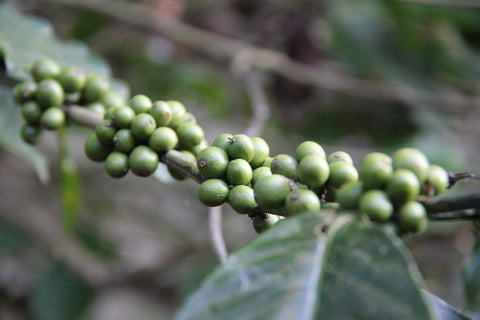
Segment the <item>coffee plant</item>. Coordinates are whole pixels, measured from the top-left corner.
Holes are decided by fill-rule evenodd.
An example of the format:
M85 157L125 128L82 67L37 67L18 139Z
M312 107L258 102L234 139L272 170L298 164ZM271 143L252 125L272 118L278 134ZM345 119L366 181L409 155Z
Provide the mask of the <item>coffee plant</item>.
M145 94L125 95L125 86L104 73L95 72L85 57L74 57L68 61L40 51L17 61L14 49L11 53L5 43L15 44L15 38L4 27L16 13L4 5L0 10L0 45L6 64L6 76L17 81L12 87L2 86L2 104L13 98L17 106L15 113L21 115L23 123L17 134L26 144L37 145L46 131L57 131L60 142L70 127L79 125L91 129L84 143L84 154L90 160L103 166L107 175L117 180L130 175L149 177L155 174L160 163L165 164L170 175L177 180L190 179L198 183L197 194L193 194L204 206L215 207L227 204L236 212L252 222L252 228L260 234L230 256L225 263L211 273L177 313L176 319L471 319L425 290L421 276L401 239L424 232L430 220L471 220L476 225L478 202L469 203L472 197L436 198L462 179L478 177L473 173L454 173L430 161L423 152L406 146L391 154L376 152L369 153L355 165L351 155L341 150L328 154L318 141L304 141L288 154L272 154L268 142L262 138L237 132L222 133L211 141L207 141L204 128L181 101L155 100ZM61 165L68 169L71 159L63 150Z

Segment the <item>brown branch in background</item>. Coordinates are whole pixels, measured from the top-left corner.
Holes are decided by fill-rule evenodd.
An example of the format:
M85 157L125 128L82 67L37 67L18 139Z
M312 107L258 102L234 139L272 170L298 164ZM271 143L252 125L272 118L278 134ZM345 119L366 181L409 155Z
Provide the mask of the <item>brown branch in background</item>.
M295 61L282 53L257 47L245 42L233 39L187 25L177 20L156 15L146 6L124 1L99 0L40 0L40 1L81 7L97 11L122 21L160 34L176 43L180 44L216 59L231 61L240 53L248 60L250 66L267 72L271 72L300 83L317 87L321 89L366 99L381 101L396 101L410 105L420 105L424 107L436 107L452 113L464 113L472 108L480 106L480 97L471 97L460 94L422 91L408 86L389 85L374 81L364 80L347 75Z
M253 72L249 72L245 77L245 82L248 94L250 98L252 109L252 116L250 120L249 124L244 131L246 135L253 136L260 136L262 132L266 122L270 115L270 108L269 108L266 96L261 84L260 75Z
M222 227L222 215L223 213L222 206L215 207L209 207L209 228L211 240L212 245L215 253L221 264L224 264L227 258L228 254L223 236Z

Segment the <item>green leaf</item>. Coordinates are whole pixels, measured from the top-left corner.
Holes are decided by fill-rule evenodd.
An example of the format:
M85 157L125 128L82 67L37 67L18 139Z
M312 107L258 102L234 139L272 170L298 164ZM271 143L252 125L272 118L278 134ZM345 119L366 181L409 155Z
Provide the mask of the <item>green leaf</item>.
M438 297L424 290L424 296L434 305L435 305L438 312L441 320L472 320L472 318L464 314L460 311L456 309Z
M94 290L74 274L60 265L56 265L51 267L42 274L28 297L28 306L33 320L63 320L67 319L72 320L79 319L91 300Z
M470 255L469 261L468 261L463 272L463 283L466 300L468 309L475 312L480 312L480 239L478 239Z
M6 71L8 76L17 80L30 79L29 71L32 64L36 59L43 58L49 58L55 60L62 66L74 65L80 67L87 73L96 73L111 79L111 72L109 67L103 59L91 52L85 44L71 41L67 42L56 39L52 27L50 23L40 18L24 15L15 10L8 4L0 4L0 56L5 60ZM112 81L112 87L127 99L128 93L128 88L124 83L117 81Z
M244 320L257 319L367 319L371 320L398 319L437 319L434 309L424 297L420 288L422 284L416 267L399 239L366 222L345 215L337 219L330 227L327 235L323 232L331 219L331 214L323 211L283 220L230 256L225 265L215 270L186 302L176 316L175 320L198 319L240 319Z
M20 136L20 129L22 120L20 118L20 112L18 107L11 97L11 92L10 88L0 85L0 146L10 151L31 164L35 170L41 182L46 183L49 181L50 177L47 159L32 147L24 142L23 141Z
M28 248L30 244L30 240L28 236L24 231L12 226L2 223L0 226L0 252L4 252L13 253L20 252L26 248Z

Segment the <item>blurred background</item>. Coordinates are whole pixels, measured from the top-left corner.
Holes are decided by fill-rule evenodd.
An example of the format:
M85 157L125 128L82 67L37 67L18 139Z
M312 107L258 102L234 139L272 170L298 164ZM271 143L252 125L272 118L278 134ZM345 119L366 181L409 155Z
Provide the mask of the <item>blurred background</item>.
M434 162L453 172L480 171L480 58L480 1L391 1L383 0L345 1L162 0L142 1L45 1L10 1L20 12L45 18L52 23L56 34L61 39L83 41L109 62L115 77L124 80L130 87L131 94L146 94L154 100L180 100L196 116L210 143L220 132L241 133L255 120L261 124L256 133L269 143L272 154L293 153L297 144L305 140L314 140L323 145L328 153L339 150L350 152L357 165L366 153L374 151L389 153L406 146L419 148ZM52 181L46 185L41 183L30 165L7 150L0 149L0 313L3 319L138 319L170 319L185 298L218 263L209 239L207 208L198 203L194 181L178 182L161 173L158 178L143 179L131 175L119 180L109 178L100 164L90 162L83 153L83 142L90 129L74 127L68 137L69 149L80 171L81 185L81 204L77 222L71 234L62 233L62 211L59 198L58 161L55 134L47 135L38 148L50 161ZM456 306L464 309L466 303L461 274L477 236L470 222L432 223L426 233L406 240L430 291ZM224 237L230 252L256 236L249 219L225 207L223 218ZM449 195L479 190L479 183L469 181L460 183ZM266 99L269 110L259 109L258 97Z

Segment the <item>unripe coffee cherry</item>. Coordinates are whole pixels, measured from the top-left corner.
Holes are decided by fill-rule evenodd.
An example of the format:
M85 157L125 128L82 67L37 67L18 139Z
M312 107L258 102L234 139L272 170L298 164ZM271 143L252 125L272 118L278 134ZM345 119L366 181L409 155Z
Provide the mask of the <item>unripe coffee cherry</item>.
M273 174L280 174L297 181L297 168L298 164L295 158L289 155L285 154L279 154L273 158L270 167Z
M46 79L39 83L36 93L36 98L39 105L45 108L54 107L58 106L62 104L64 100L64 93L63 89L59 83L55 80L51 79Z
M22 104L28 101L35 99L36 92L37 88L37 84L35 82L26 80L28 81L19 82L12 90L12 94L13 98L18 104Z
M84 148L85 153L89 159L96 162L100 162L105 160L112 150L110 147L106 147L100 143L100 142L97 137L95 132L90 134L87 138L85 143Z
M82 100L88 103L88 102L101 101L106 93L107 93L110 87L109 81L105 78L99 75L95 74L90 74L86 76L86 80L82 92Z
M219 179L208 179L201 184L198 190L198 198L204 205L212 207L218 206L224 203L227 199L229 193L229 189L227 184L223 180Z
M169 105L164 101L157 101L153 103L152 107L148 112L152 115L156 122L159 127L163 127L169 125L172 115L172 111Z
M32 101L28 101L21 106L21 112L24 119L28 124L33 125L38 125L43 111L42 109L36 102Z
M252 176L252 169L250 165L246 160L242 159L235 159L230 161L226 169L226 173L227 179L231 185L247 185L251 182Z
M359 204L360 212L366 215L373 221L380 222L384 222L388 221L391 217L393 213L393 206L389 200L387 194L380 190L373 189L368 191L362 195Z
M325 158L318 154L313 153L306 156L301 160L297 168L298 177L300 182L308 186L313 189L316 189L321 187L325 184L328 179L330 172L329 166Z
M396 169L387 184L387 194L394 204L398 206L405 203L413 200L419 195L420 189L420 184L417 177L414 173L409 170L405 169Z
M114 107L118 107L123 106L125 105L125 101L120 94L113 90L109 90L107 91L106 91L102 98L100 102L104 105L107 110Z
M327 156L327 161L329 164L340 161L346 162L352 165L353 165L353 161L350 155L347 153L343 151L336 151Z
M408 232L417 233L422 231L426 229L428 221L427 213L423 205L416 201L412 201L405 204L399 208L398 219L399 224L400 228L403 232Z
M246 135L242 134L238 134L230 138L227 147L227 153L230 159L243 159L249 162L252 160L255 154L255 148L251 139L251 138Z
M206 148L199 152L197 159L197 165L201 174L205 177L209 179L214 178L223 178L226 172L227 166L229 162L227 153L223 149L216 147L212 146Z
M425 183L427 186L431 186L433 189L433 195L438 195L444 192L448 188L449 184L449 179L447 171L441 167L432 163L429 167L427 174L427 179Z
M179 139L180 144L188 149L192 148L200 143L204 138L204 131L199 125L190 123L186 123L179 126L177 130L177 134Z
M42 80L55 78L60 72L60 66L54 61L50 59L37 59L33 64L31 70L32 75L34 79L38 82L42 81Z
M326 159L326 154L323 148L318 143L311 141L305 141L298 145L296 149L295 156L296 160L299 162L306 156L311 154L315 154L318 155L323 158Z
M105 146L113 146L113 140L117 130L113 125L111 121L112 120L102 120L96 127L96 135L101 144Z
M24 124L21 128L20 133L22 140L29 144L33 144L31 145L37 144L39 139L41 135L41 130L38 126L34 126L26 124Z
M152 102L148 96L139 94L141 95L139 95L133 96L129 102L129 106L133 109L136 114L145 113L149 112L152 108Z
M105 160L105 169L108 175L114 178L119 178L124 176L128 173L129 169L128 157L126 154L119 152L111 152Z
M102 103L98 102L93 102L86 105L85 108L103 117L105 116L106 110L105 106Z
M51 107L43 111L43 112L40 118L40 125L43 129L50 130L56 130L63 126L65 123L65 115L64 111L57 107Z
M146 146L140 145L133 149L129 156L129 161L128 161L131 172L136 175L142 177L146 177L152 175L155 171L158 165L159 159L157 153L150 148Z
M152 131L154 132L150 135L149 142L149 146L155 151L160 154L165 153L175 148L178 143L178 138L176 132L172 129L168 127L160 127Z
M278 209L284 206L286 197L290 191L290 180L284 176L276 174L271 175L266 177L257 182L254 186L254 190L255 198L257 203L261 208L266 210L273 209Z
M272 214L268 213L259 213L253 217L252 222L254 228L257 233L260 233L268 229L278 222L281 218L277 215Z
M272 168L271 167L271 163L273 159L272 157L268 157L264 162L262 165L264 167Z
M357 209L359 206L360 199L363 193L363 186L361 181L353 181L347 183L343 185L337 190L336 194L335 201L339 203L340 207L345 210L350 210Z
M147 141L150 137L150 136L154 131L157 127L156 123L154 119L150 114L144 113L140 113L135 116L131 124L131 129L133 136L137 139L141 141Z
M317 195L312 191L308 189L297 189L292 191L287 195L285 205L286 210L289 215L295 215L308 212L314 212L320 210L320 201Z
M386 185L393 173L392 159L387 155L379 152L375 152L367 155L363 158L360 164L359 169L359 177L363 182L363 186L365 190L376 189L383 189Z
M133 135L129 129L121 129L116 132L116 133L113 139L115 150L124 153L129 153L134 149L137 144L137 143Z
M168 104L171 110L171 119L169 125L169 126L175 130L177 129L179 125L183 123L183 117L186 113L186 109L184 105L181 103L177 101L167 101L166 103Z
M329 164L330 173L328 183L331 187L336 188L340 188L343 184L354 181L358 181L358 173L355 167L350 163L346 161L336 161Z
M206 139L203 139L200 143L189 149L194 155L198 156L199 152L200 152L204 149L209 146L209 145Z
M130 107L126 106L121 106L123 107L116 107L113 111L111 115L112 124L116 127L120 129L123 128L130 128L130 126L132 122L136 115L134 111Z
M234 136L228 133L224 133L217 136L212 143L212 146L214 146L222 149L227 152L228 146L231 142L231 140L233 137Z
M429 162L425 155L420 151L416 149L412 148L403 148L394 153L392 157L393 161L393 166L395 170L400 168L407 169L413 172L417 176L420 183L423 183L426 179L429 166Z
M253 159L249 162L254 169L259 167L263 165L264 161L269 157L269 147L265 140L261 138L257 137L252 137L251 140L254 146L255 151Z
M68 66L70 67L63 68L57 77L57 81L61 84L65 92L70 93L81 91L86 81L86 76L82 69L78 67L74 66Z
M268 167L260 167L254 170L253 169L252 180L252 185L254 185L259 181L265 177L272 175L271 169Z
M237 185L231 189L228 195L227 201L233 209L237 212L241 214L247 214L252 212L257 206L256 201L255 203L254 193L253 189L245 185Z

